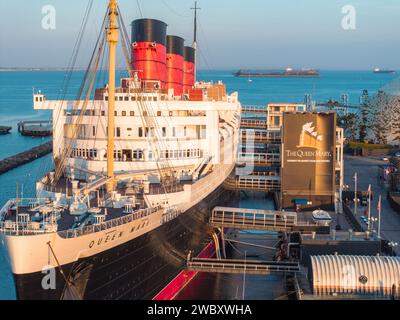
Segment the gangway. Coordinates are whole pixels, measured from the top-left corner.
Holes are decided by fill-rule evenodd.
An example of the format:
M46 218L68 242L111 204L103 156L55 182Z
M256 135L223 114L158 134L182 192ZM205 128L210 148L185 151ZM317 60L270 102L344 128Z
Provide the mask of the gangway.
M242 105L242 113L246 113L261 114L267 114L267 109L265 106L257 105Z
M306 221L299 221L297 213L293 212L266 210L239 208L227 207L216 207L212 210L212 214L210 220L210 225L216 228L229 228L247 230L264 230L280 232L304 231L311 232L315 231L316 232L321 231L321 227L314 222Z
M276 165L280 165L281 163L280 153L256 153L244 152L240 152L238 155L237 162L240 163L247 163L249 162L256 165L271 166Z
M269 131L253 129L241 129L241 138L242 142L247 142L251 141L255 143L263 143L267 144L280 145L281 143L281 136L280 131Z
M224 185L225 189L236 191L247 191L268 192L280 191L280 178L277 176L253 176L247 175L249 176L230 176L224 181Z
M218 273L243 274L243 273L257 275L268 275L274 273L297 273L302 271L298 262L287 262L269 261L251 260L229 259L201 258L190 258L187 262L187 269L191 271L201 272Z
M241 119L241 127L244 128L249 128L262 129L266 129L267 127L267 120L261 119Z

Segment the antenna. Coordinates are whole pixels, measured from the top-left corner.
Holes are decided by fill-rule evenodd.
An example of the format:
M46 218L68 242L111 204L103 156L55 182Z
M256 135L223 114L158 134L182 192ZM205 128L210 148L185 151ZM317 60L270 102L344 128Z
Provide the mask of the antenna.
M195 60L194 73L194 79L196 83L197 65L197 11L201 9L201 8L197 6L197 1L195 1L195 6L190 10L194 10L194 35L193 40L194 56Z
M194 10L194 31L193 44L193 48L196 49L197 43L197 11L202 9L199 7L197 7L197 1L195 1L195 6L190 10Z

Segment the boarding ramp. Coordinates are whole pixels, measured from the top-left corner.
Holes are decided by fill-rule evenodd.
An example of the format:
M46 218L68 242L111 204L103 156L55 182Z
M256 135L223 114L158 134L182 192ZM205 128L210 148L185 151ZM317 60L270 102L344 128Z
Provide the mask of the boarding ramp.
M209 224L213 227L218 228L227 228L247 230L261 230L281 232L291 232L295 231L302 232L321 232L324 230L316 222L303 220L299 220L297 212L292 212L267 210L240 208L226 207L215 207L212 212Z
M223 184L224 188L228 190L237 191L243 191L266 192L278 192L280 189L280 178L277 176L270 176L248 175L243 176L231 176L226 179Z
M268 261L250 260L228 259L198 258L193 258L187 261L187 270L198 272L219 273L239 274L268 275L273 273L278 274L297 273L302 271L298 262L288 262Z

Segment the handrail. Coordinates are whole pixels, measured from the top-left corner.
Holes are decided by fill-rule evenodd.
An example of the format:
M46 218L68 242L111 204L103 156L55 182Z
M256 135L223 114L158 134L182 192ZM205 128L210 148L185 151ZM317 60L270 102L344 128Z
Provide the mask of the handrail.
M138 210L128 215L110 220L102 223L83 227L78 229L71 229L57 232L60 237L65 238L73 238L88 234L106 230L112 228L146 217L158 211L163 207L157 205L156 207L143 209Z

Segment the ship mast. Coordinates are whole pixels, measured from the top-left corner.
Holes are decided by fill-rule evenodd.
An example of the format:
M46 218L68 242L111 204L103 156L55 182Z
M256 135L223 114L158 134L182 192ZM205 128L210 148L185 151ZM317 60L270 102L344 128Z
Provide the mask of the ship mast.
M109 24L107 30L107 41L109 45L109 62L108 99L108 127L107 131L108 135L107 144L107 176L111 179L107 184L107 192L113 191L115 182L114 177L114 149L115 119L114 115L115 111L115 100L116 56L116 48L119 36L117 22L117 0L109 0L108 11L109 9Z
M202 8L197 7L197 1L195 1L195 5L193 9L192 7L191 10L194 10L194 29L193 44L195 64L194 65L194 79L196 83L197 65L197 11L201 9Z

